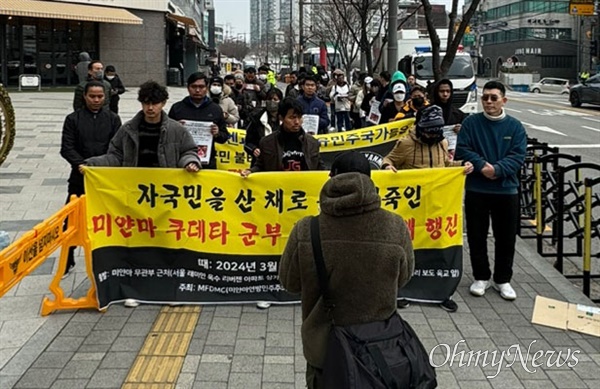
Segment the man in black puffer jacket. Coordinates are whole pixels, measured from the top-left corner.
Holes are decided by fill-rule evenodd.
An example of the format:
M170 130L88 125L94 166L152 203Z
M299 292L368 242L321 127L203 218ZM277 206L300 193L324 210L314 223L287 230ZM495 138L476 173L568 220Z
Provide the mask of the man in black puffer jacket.
M68 193L67 204L71 195L80 196L84 194L84 180L81 171L86 159L92 157L106 154L111 140L121 125L121 121L118 115L109 110L104 104L107 97L103 83L98 81L91 81L84 85L83 94L85 106L68 115L64 121L60 154L71 166L71 173L68 180ZM70 247L68 257L68 261L65 275L69 273L75 264L74 259L74 253L75 247Z

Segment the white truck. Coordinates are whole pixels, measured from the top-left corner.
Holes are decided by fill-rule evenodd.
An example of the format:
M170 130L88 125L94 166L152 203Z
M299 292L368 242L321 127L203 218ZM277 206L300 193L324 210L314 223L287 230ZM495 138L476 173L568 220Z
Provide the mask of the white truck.
M453 105L460 109L467 114L477 113L477 90L475 72L473 62L469 53L461 52L460 47L452 64L445 77L451 81L454 89L453 94ZM434 76L432 62L432 54L430 46L414 46L414 52L401 58L398 63L398 70L402 71L407 77L411 74L415 76L417 84L427 89L430 84L434 82ZM440 51L440 62L443 60L445 53ZM399 45L399 49L408 42L406 40L402 46ZM399 50L399 53L406 52ZM423 41L422 37L419 41Z

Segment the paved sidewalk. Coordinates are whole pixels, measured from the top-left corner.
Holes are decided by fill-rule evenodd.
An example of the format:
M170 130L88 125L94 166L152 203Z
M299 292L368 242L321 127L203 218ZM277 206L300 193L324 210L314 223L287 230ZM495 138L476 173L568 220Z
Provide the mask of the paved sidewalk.
M434 361L442 366L438 369L439 388L597 388L600 377L600 338L532 325L530 321L535 296L539 295L571 302L591 305L591 301L519 239L515 264L513 284L519 297L515 302L505 302L492 289L482 298L471 297L467 291L472 277L465 246L465 275L455 296L460 308L457 313L448 313L435 306L414 304L400 313L413 325L428 350L435 348ZM120 388L162 307L144 305L134 309L113 306L104 314L93 311L61 312L42 318L39 314L40 305L56 266L56 254L0 300L0 388ZM222 306L203 306L176 387L217 389L222 388L303 388L305 367L300 337L301 314L299 306L274 306L264 311L257 310L254 305L226 305ZM0 230L7 230L14 238L57 210L64 204L69 166L59 155L62 122L70 110L72 95L67 93L12 92L17 121L17 141L5 164L0 167ZM459 367L460 355L451 356L456 344L456 351L497 351L496 364L482 367L482 360ZM64 290L77 296L83 295L89 285L80 258L75 274L62 282ZM121 100L122 120L128 120L139 108L134 90L125 94ZM542 358L543 366L534 368L530 358L537 350L562 352L561 361L572 362L559 367L552 364L557 355ZM171 104L187 93L183 88L171 89ZM514 355L518 346L523 354L525 367ZM501 352L510 349L511 355L504 354L500 365Z

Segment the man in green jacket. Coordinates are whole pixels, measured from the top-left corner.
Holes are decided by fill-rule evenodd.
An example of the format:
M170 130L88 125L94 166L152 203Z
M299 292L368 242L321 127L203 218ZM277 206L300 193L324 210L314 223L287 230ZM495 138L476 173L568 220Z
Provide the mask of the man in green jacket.
M332 165L330 178L321 190L319 224L324 261L329 278L328 289L336 299L332 315L337 325L356 324L388 319L396 310L397 291L410 280L414 270L414 254L409 231L403 218L381 208L381 199L371 178L369 161L361 154L350 150L336 158ZM309 389L322 388L322 371L330 325L330 320L322 302L311 243L310 224L311 216L298 221L292 230L280 262L279 279L286 290L292 293L301 293L303 323L301 330L304 355L307 361L306 381Z

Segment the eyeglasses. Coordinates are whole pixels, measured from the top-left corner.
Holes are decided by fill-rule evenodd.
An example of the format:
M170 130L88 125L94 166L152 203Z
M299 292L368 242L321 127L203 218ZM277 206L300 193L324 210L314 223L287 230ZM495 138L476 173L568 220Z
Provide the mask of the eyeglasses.
M501 99L503 97L493 94L487 94L481 96L482 101L486 101L490 100L494 102L495 102Z

